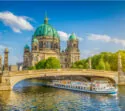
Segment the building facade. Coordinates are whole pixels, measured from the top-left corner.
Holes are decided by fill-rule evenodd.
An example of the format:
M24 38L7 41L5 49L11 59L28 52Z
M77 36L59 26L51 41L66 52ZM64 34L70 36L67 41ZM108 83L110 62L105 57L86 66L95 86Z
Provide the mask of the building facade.
M24 50L24 60L23 67L25 68L29 68L27 67L33 66L38 62L43 59L46 59L50 57L55 57L60 60L61 66L63 68L67 68L71 67L73 63L79 60L80 58L79 43L78 39L74 33L70 35L69 39L67 41L67 48L65 50L61 51L60 50L60 38L57 32L48 22L48 18L46 17L45 16L44 23L37 28L32 37L31 47L31 51L30 48L28 45L25 45Z

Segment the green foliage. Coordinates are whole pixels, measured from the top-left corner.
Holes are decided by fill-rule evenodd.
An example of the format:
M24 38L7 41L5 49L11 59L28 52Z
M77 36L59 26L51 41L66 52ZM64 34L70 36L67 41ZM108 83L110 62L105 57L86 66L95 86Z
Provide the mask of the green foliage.
M90 68L89 67L89 63L87 62L89 61L85 62L84 67L86 69Z
M72 68L83 68L84 62L84 60L79 61L75 62L76 63L72 65Z
M102 58L99 60L97 67L96 65L96 69L100 70L104 70L105 68L105 64Z
M108 70L117 71L118 65L118 53L120 53L121 57L123 71L125 71L125 51L123 50L119 50L119 51L115 53L107 52L103 52L97 55L95 55L92 57L91 58L92 69L104 70ZM89 68L88 59L89 58L85 59L75 62L72 66L72 68L80 68L87 69Z
M52 57L48 58L49 59L39 61L36 65L29 68L29 70L40 69L57 69L61 67L60 65L60 61L54 57Z
M105 64L105 70L111 70L110 65L107 61Z
M37 68L34 66L32 66L27 69L29 70L35 70Z
M45 67L46 60L42 60L40 61L35 65L36 69L44 69Z
M51 57L47 59L45 64L45 68L48 69L57 69L61 67L60 65L60 61L54 57Z

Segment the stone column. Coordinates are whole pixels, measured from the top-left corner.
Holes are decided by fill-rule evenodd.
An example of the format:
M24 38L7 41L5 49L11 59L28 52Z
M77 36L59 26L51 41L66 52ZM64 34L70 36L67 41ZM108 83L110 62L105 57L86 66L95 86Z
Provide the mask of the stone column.
M122 70L122 66L121 57L120 53L118 53L118 72L121 72Z
M119 52L118 55L118 83L121 84L125 84L125 76L122 70L122 65L121 56Z
M9 52L7 47L4 52L4 71L8 71L9 70L8 61L8 54Z
M92 69L91 62L91 58L89 58L89 69Z
M2 71L2 56L0 54L0 74Z

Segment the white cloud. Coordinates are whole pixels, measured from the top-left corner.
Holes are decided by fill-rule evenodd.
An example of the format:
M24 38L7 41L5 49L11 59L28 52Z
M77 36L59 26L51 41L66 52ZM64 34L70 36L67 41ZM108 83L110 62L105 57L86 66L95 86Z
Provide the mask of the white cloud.
M65 32L61 31L57 31L59 35L61 40L63 41L67 41L69 37L71 34L69 34ZM77 36L77 38L81 41L84 39L82 38Z
M78 37L77 35L78 40L80 41L85 40L81 37Z
M107 35L93 34L89 34L88 37L89 40L97 40L105 42L109 42L117 44L122 44L120 45L125 46L125 40L123 39L113 38Z
M29 30L27 31L33 30L33 26L27 21L32 19L28 18L30 17L22 16L17 16L10 12L6 12L8 11L4 12L0 12L0 19L5 25L10 27L14 32L19 33L22 31L20 30Z
M69 36L71 35L69 34L68 34L65 32L61 31L57 31L59 35L61 40L63 41L67 41Z

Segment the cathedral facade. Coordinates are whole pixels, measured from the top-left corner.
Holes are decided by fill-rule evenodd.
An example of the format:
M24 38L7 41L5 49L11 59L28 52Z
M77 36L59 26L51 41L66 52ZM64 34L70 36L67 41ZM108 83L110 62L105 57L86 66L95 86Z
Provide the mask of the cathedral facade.
M67 41L67 48L65 50L61 51L60 50L60 38L57 32L48 22L48 18L46 17L45 16L44 23L37 28L33 36L32 35L31 49L30 51L30 47L27 45L25 45L24 50L24 58L23 67L25 68L29 68L27 67L33 66L40 61L40 60L49 58L50 57L55 57L60 60L61 66L63 68L67 68L71 67L73 63L79 60L80 58L79 43L78 39L75 34L72 34L70 35L68 40Z

